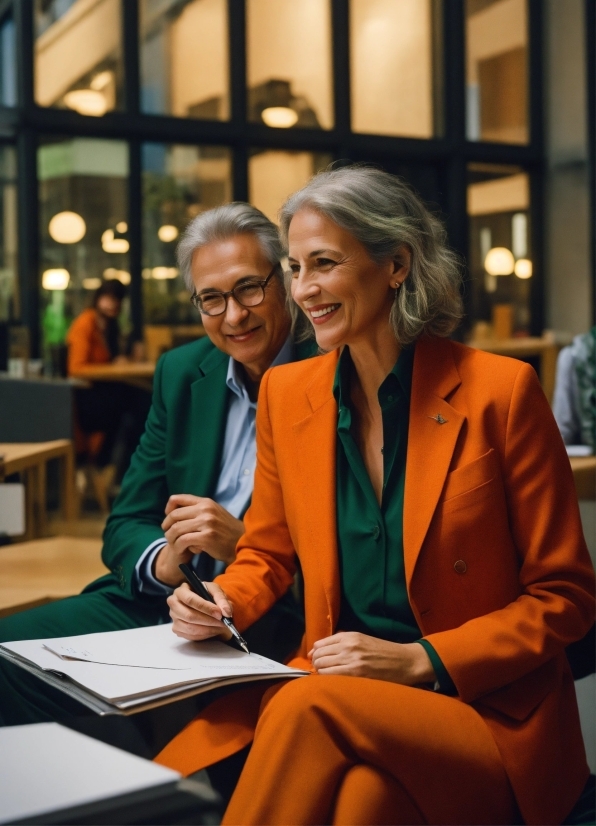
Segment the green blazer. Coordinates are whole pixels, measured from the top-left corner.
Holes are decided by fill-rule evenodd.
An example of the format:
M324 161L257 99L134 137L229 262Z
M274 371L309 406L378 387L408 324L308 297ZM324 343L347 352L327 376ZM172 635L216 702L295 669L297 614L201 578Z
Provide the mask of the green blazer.
M137 599L138 595L134 588L134 571L140 556L151 543L163 537L161 526L168 497L175 493L187 493L205 497L213 497L217 483L223 446L230 390L226 384L229 357L218 349L206 337L169 351L160 358L155 371L153 398L144 433L123 480L121 489L107 522L103 537L102 560L111 573L92 583L86 590L108 590L122 598ZM314 353L311 343L296 347L296 358L304 358Z

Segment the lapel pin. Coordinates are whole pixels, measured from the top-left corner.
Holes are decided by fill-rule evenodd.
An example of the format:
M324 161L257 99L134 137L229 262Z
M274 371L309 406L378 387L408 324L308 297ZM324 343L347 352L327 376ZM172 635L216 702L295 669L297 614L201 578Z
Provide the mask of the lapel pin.
M447 423L448 420L444 419L439 412L436 416L429 416L429 419L430 418L437 422L437 423L443 425L441 424Z

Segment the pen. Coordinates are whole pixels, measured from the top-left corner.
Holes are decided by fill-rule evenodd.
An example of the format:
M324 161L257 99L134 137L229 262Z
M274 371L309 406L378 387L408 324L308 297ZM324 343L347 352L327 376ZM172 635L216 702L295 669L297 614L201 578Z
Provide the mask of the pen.
M183 563L178 566L186 578L192 590L198 595L211 603L216 604L213 597L196 573L189 565ZM226 617L222 617L222 621L231 632L233 636L242 649L248 654L250 653L247 643L235 627L231 619Z

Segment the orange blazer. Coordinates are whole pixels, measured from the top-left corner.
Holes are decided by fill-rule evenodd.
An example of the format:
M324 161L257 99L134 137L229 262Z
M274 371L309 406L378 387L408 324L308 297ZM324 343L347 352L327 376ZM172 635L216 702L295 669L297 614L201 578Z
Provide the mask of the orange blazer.
M594 571L584 542L570 464L559 433L533 368L517 360L490 355L444 339L424 337L417 342L412 383L404 507L404 556L409 599L422 634L432 643L456 685L461 701L472 704L492 731L526 823L561 823L579 796L588 775L573 683L563 646L584 636L594 620ZM273 369L262 379L257 416L257 465L254 493L235 561L217 581L233 601L235 624L243 630L267 611L292 583L297 553L304 577L306 629L301 649L292 664L311 667L304 657L314 642L335 632L340 608L340 583L336 534L335 461L337 406L331 390L339 353L335 353ZM237 718L224 737L241 741L237 704L227 698ZM209 751L209 743L195 741L195 749Z
M80 369L91 364L101 364L110 362L112 358L105 342L104 336L97 325L95 310L90 308L81 313L72 323L67 334L68 354L68 375L74 375Z

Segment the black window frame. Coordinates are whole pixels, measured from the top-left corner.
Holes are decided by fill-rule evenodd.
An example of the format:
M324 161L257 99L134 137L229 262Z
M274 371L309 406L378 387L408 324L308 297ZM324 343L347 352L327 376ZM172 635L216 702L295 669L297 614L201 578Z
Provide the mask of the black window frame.
M527 0L529 16L529 109L530 143L525 145L467 141L465 134L465 0L443 0L442 23L443 43L450 46L442 48L443 134L428 140L352 133L350 126L349 0L331 0L333 47L334 126L331 130L299 129L275 129L247 121L246 92L246 0L228 0L230 75L230 120L212 121L142 113L140 109L139 40L138 4L130 0L121 0L124 77L123 110L105 113L101 118L87 117L72 111L39 107L34 100L34 0L0 0L0 21L11 13L16 21L18 102L15 108L0 107L0 140L16 143L18 168L19 262L22 320L29 328L32 355L38 357L41 343L40 312L37 152L39 137L51 135L121 139L130 146L129 214L131 320L134 333L141 336L143 324L142 280L142 190L141 143L151 141L170 144L217 145L231 147L233 198L248 200L248 159L251 148L325 152L336 158L394 156L404 162L426 162L440 166L443 192L443 210L451 245L466 258L468 249L468 220L466 206L466 170L470 161L519 166L529 173L532 212L531 235L534 271L530 296L531 334L541 335L544 324L543 234L544 230L543 184L545 168L543 113L543 10L541 0Z

